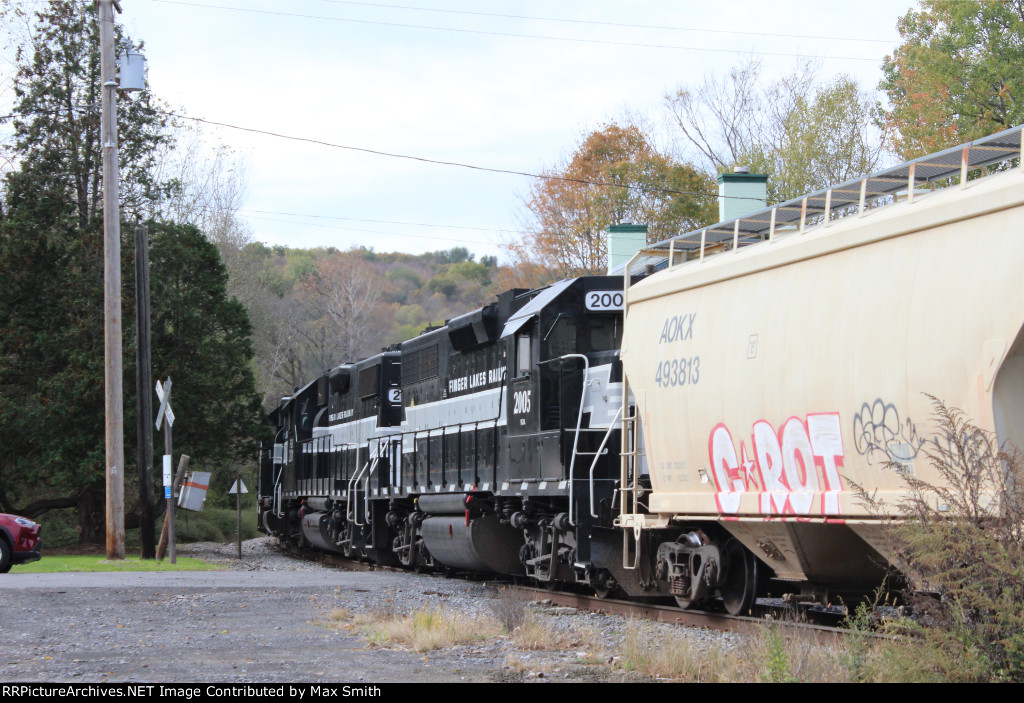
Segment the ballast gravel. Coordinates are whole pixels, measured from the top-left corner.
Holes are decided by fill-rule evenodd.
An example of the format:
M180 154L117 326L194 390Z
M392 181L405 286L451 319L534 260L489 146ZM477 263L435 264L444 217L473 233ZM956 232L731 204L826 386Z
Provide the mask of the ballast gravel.
M638 627L623 617L552 606L541 601L527 603L526 609L551 632L563 634L564 645L553 651L526 650L507 635L492 636L472 642L419 653L406 646L371 642L358 626L345 626L339 615L407 613L429 606L470 616L494 615L503 595L488 584L436 576L388 571L350 571L286 554L272 538L243 541L243 559L237 559L237 544L201 543L180 545L178 553L222 566L219 571L29 574L14 570L0 576L0 682L27 682L282 683L301 682L385 683L390 682L610 681L639 680L617 664L628 629ZM644 623L645 631L660 639L666 635L697 646L732 648L739 644L741 635L665 624Z

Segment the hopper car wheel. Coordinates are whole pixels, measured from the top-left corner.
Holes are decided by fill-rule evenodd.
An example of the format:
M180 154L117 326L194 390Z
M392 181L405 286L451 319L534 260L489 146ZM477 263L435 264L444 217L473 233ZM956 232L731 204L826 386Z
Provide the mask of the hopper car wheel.
M698 601L680 596L674 596L678 607L685 610L698 605Z
M728 572L720 587L721 596L727 612L733 615L738 615L748 612L755 602L757 595L757 588L760 581L759 567L758 562L754 555L737 540L733 538L726 543L724 551L728 557Z

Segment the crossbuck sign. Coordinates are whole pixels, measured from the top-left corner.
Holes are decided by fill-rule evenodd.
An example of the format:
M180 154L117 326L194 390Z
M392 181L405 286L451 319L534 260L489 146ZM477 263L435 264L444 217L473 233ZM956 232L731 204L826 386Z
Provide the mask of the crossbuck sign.
M160 401L160 404L155 424L157 429L160 429L165 415L169 426L173 426L175 417L172 409L170 405L170 398L172 383L171 379L168 378L165 386L158 380L155 387L156 392Z

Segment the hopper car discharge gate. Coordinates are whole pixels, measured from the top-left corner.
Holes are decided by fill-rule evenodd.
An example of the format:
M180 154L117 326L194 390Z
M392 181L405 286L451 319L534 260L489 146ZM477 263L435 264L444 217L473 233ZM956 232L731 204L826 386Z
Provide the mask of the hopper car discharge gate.
M962 410L1002 441L1024 447L1024 311L1018 275L1024 268L1024 241L1017 235L1024 212L1023 128L1019 127L646 247L621 268L625 304L620 469L615 525L622 530L622 569L635 571L653 563L656 576L685 608L720 596L729 612L745 612L766 587L767 576L813 600L844 592L868 592L880 583L888 556L878 516L868 513L846 486L852 480L895 506L906 489L885 465L890 462L920 479L938 484L927 463L929 393ZM804 316L784 312L799 304L807 306ZM645 270L656 272L636 282L632 277ZM972 296L981 280L986 293Z

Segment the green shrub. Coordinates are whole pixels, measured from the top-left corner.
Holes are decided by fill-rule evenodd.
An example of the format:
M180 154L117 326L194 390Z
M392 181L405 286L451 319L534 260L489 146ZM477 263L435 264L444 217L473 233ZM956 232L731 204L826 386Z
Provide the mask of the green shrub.
M50 510L35 519L42 525L40 536L42 540L44 554L48 548L70 547L79 544L80 538L77 510L73 508L68 509Z
M211 507L207 506L200 512L178 510L176 516L176 534L178 542L232 542L237 540L237 512L233 509ZM250 539L259 536L255 511L242 509L242 539Z
M910 493L900 508L905 519L891 525L890 531L897 569L911 580L904 596L914 616L889 622L889 631L912 639L914 678L953 681L1024 681L1024 563L1024 473L1019 455L1000 450L993 436L972 424L962 413L933 398L939 433L927 456L942 480L935 486L910 476L903 476Z

